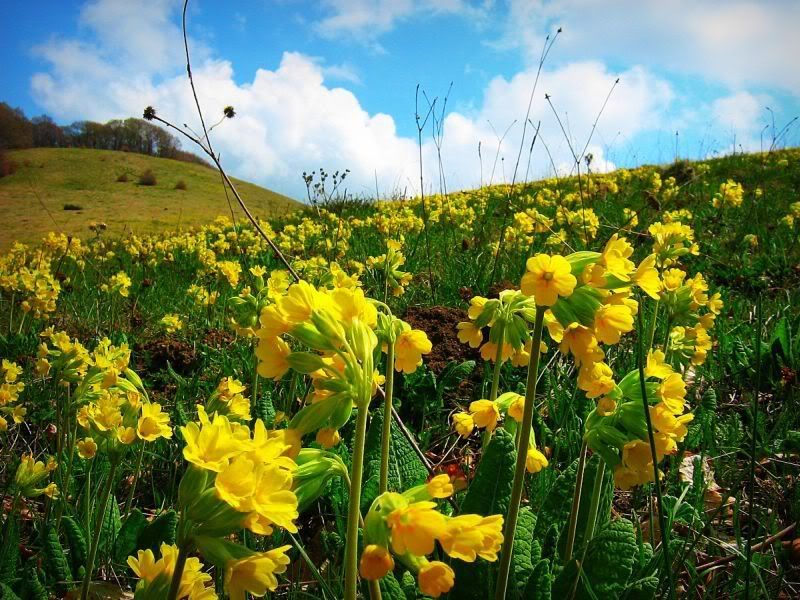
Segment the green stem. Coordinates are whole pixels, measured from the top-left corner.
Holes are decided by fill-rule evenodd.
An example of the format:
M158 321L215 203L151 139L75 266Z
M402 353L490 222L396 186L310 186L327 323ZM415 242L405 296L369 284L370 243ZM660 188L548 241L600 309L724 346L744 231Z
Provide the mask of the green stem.
M391 434L392 408L394 377L394 340L388 344L385 390L385 394L382 429L381 448L381 459L379 485L379 494L388 491L389 458L391 449Z
M358 529L359 525L361 492L368 412L368 402L362 402L358 410L351 473L351 483L350 487L345 556L345 600L356 600L358 571Z
M583 482L587 451L587 443L585 438L582 443L576 475L576 483L570 515L569 527L564 556L564 564L568 563L572 556L577 526L577 521L582 492Z
M189 550L187 542L180 546L167 598L167 600L177 600L183 573Z
M570 600L572 600L575 596L583 567L588 546L594 534L598 514L600 497L602 489L605 470L605 461L601 460L595 472L595 476L585 532L583 542L583 548L581 554L581 558L575 578L570 596Z
M540 359L540 347L544 314L547 307L537 306L537 309L532 340L531 353L527 379L525 403L521 428L520 443L517 449L515 472L509 508L505 526L504 539L495 594L496 600L505 600L517 521L523 490L526 466L527 452L530 441L532 423Z
M647 347L649 349L653 347L654 340L656 329L657 319L659 311L660 305L660 301L655 299L652 318L649 329L648 338L649 342Z
M667 526L662 494L658 461L653 428L648 402L644 368L644 361L641 337L637 336L637 359L643 408L647 429L654 474L654 483L657 499L657 504L659 516L659 524L662 534L662 548L664 559L665 576L667 581L669 598L674 599L675 595L672 576L672 564L669 553L669 533ZM637 314L639 330L643 329L641 311ZM667 326L667 337L672 323L668 321Z
M86 571L83 582L80 596L81 600L87 600L89 588L99 543L100 536L109 498L113 487L114 479L119 460L113 457L104 487L101 495L95 520L94 529L91 541L89 555L86 566Z
M502 355L504 343L504 332L501 326L498 345L495 357L495 361L493 373L493 377L490 392L489 400L493 402L497 399L502 363Z
M126 501L123 513L124 518L127 519L131 509L134 496L141 470L145 446L145 441L142 440L133 479Z

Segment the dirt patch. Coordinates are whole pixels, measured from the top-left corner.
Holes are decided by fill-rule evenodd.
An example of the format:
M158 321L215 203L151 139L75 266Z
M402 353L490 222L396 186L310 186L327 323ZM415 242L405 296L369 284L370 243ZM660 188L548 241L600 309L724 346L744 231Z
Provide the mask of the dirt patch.
M197 358L194 348L185 342L171 338L159 338L136 347L135 352L143 358L147 371L154 372L166 370L168 362L176 373L183 375L191 373L196 366Z
M432 352L424 357L424 361L435 374L439 375L450 361L462 362L468 360L481 361L478 351L459 341L457 335L457 324L468 319L465 311L457 308L439 306L429 307L416 307L412 306L407 309L405 320L414 328L424 331L432 343Z
M230 346L236 339L233 333L227 330L214 328L206 330L203 340L203 343L207 346L214 348L221 348Z

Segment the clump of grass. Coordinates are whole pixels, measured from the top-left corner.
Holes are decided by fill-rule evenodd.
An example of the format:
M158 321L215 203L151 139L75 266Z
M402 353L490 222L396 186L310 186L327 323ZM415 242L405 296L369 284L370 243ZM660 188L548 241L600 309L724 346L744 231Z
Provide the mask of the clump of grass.
M138 184L144 186L153 186L157 185L157 179L155 175L151 169L147 169L141 173L138 180Z
M185 191L189 188L188 187L185 181L181 179L175 185L175 189Z
M63 210L68 211L79 211L84 209L81 205L71 203L67 203L63 205Z
M129 177L128 177L127 173L122 173L116 178L116 182L120 183L124 183L129 181Z

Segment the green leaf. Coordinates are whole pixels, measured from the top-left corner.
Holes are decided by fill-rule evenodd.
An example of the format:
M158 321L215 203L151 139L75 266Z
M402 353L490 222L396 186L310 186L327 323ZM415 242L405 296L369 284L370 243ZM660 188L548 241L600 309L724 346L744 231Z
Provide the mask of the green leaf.
M624 600L652 600L656 595L660 582L659 577L651 576L637 580L629 584L625 591L623 596Z
M146 526L141 532L138 537L137 550L144 550L149 549L153 551L155 555L159 555L161 543L173 544L175 543L178 515L174 510L169 510L164 512Z
M524 589L522 596L525 600L550 600L551 596L552 579L552 575L550 571L550 561L546 559L541 559L536 564L532 572Z
M393 491L403 491L425 482L428 476L428 471L412 447L394 423L391 430L391 449L389 459L388 490ZM366 512L378 494L379 486L381 455L381 437L383 422L382 408L373 412L365 444L365 462L361 504L362 512Z
M540 557L541 549L538 541L533 538L533 532L536 522L536 517L529 507L522 507L519 512L513 545L513 550L508 590L511 597L526 598L522 595L533 570Z
M4 583L0 582L0 600L20 600L19 596L9 587Z
M53 522L45 526L43 537L43 546L44 562L49 579L53 581L56 591L61 595L65 594L68 589L68 582L72 580L72 576L67 559L65 555L59 539L58 532Z
M18 548L19 544L19 526L17 518L14 514L9 514L7 517L3 527L3 533L6 544L0 550L0 581L9 584L18 578L19 552Z
M25 563L23 581L23 585L25 593L23 595L32 600L49 600L49 596L40 579L38 570L34 559L30 559Z
M406 600L406 596L403 589L391 571L387 575L380 580L381 597L386 600Z
M617 598L621 596L631 575L636 562L637 546L633 525L627 519L619 519L609 523L606 527L598 532L588 545L583 563L583 573L578 572L577 562L574 558L557 577L553 587L553 596L572 597L572 590L576 589L575 598L581 598L593 595L599 598Z
M117 537L114 549L114 562L123 564L126 563L128 557L135 554L138 547L138 539L143 530L147 527L148 523L146 516L138 509L133 509L122 526Z
M404 592L406 600L416 600L418 596L417 591L417 584L416 579L410 571L407 570L403 572L401 580L401 586Z
M72 568L73 577L77 580L81 578L80 571L85 566L88 550L84 530L71 515L62 517L62 527L66 537L69 551L69 555Z
M113 494L109 497L103 521L98 546L98 551L101 561L112 558L113 554L114 546L121 527L121 521L119 507Z

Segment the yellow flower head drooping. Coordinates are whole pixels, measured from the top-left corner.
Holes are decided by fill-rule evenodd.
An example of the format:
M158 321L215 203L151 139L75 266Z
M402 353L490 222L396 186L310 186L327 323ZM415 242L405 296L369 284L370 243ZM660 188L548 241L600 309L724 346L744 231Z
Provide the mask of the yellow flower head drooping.
M397 338L395 345L395 370L399 372L410 373L414 372L418 366L422 364L422 355L430 353L432 349L432 345L425 332L420 330L409 329L401 332Z
M388 549L379 545L371 544L366 546L361 556L359 566L359 571L362 577L368 580L377 580L382 578L390 571L394 569L394 561Z
M467 438L471 434L475 427L475 423L471 414L466 412L459 412L454 414L452 418L454 426L458 434L464 438Z
M291 546L285 545L267 552L257 553L241 559L229 561L225 569L225 588L231 600L244 600L247 593L260 597L265 595L267 591L274 591L278 585L276 574L285 573L290 560L286 553Z
M418 578L420 589L422 593L433 598L437 598L451 590L455 582L455 574L451 567L444 563L439 561L432 561L424 565L420 570L418 574Z
M521 290L524 294L535 298L537 304L543 306L551 306L556 303L559 297L567 297L571 295L577 283L575 276L571 274L571 267L565 258L559 255L552 256L544 254L539 254L528 259L526 263L526 273L522 276Z
M162 437L167 439L172 437L172 429L169 423L169 414L162 412L160 404L154 403L142 403L141 414L138 420L137 429L137 434L140 439L150 442Z
M80 457L86 459L92 459L96 455L97 449L97 444L91 437L87 437L82 440L77 440L77 446L78 452Z
M436 510L436 503L424 501L415 503L394 510L387 518L387 523L391 531L392 550L400 556L407 552L419 556L423 556L433 552L436 539L442 537L446 529L446 518Z
M500 418L500 412L497 403L486 399L471 402L469 409L473 419L475 426L486 429L490 432L494 431Z

